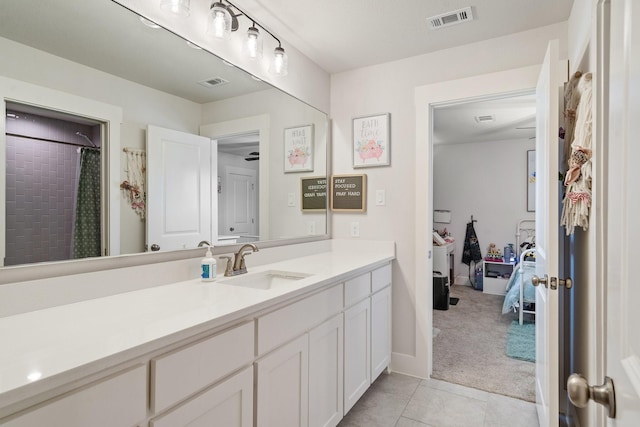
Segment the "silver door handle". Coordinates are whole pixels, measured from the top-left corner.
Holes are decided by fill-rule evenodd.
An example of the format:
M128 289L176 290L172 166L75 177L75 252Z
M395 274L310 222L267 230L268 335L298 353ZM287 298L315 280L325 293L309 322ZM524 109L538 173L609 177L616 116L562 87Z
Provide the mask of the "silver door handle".
M532 276L532 278L531 280L533 285L535 286L539 286L540 284L544 284L546 288L547 286L548 288L548 277L545 273L544 278L540 279L537 275Z
M608 409L608 414L609 418L615 418L616 413L615 394L614 384L611 378L605 376L605 380L604 384L597 386L590 386L584 376L575 373L570 375L567 381L567 388L569 399L576 407L583 408L587 406L590 399L604 406Z
M540 278L536 275L532 276L531 281L534 286L538 286L543 283L545 287L549 288L550 286L552 290L556 290L558 286L564 286L568 289L571 289L573 285L572 279L569 277L565 279L558 279L554 277L549 278L545 273L544 278Z

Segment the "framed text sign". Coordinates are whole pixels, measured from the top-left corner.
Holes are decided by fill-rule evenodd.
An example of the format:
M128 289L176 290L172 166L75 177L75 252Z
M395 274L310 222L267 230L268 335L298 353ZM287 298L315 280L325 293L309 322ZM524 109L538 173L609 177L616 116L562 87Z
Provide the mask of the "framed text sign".
M331 210L336 211L365 212L366 208L367 178L366 174L360 174L358 175L334 175L331 179Z
M321 211L325 211L327 206L327 176L320 176L318 177L309 177L301 178L301 210L304 212Z
M284 170L285 173L294 172L313 171L313 124L310 125L288 128L284 130L284 159L285 157Z
M390 165L390 113L354 118L352 122L353 167L358 168Z

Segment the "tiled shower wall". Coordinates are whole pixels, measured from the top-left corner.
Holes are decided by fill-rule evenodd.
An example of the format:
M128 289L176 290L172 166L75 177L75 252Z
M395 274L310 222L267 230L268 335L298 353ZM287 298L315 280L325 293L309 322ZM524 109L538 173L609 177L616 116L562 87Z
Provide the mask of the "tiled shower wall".
M5 266L28 263L71 259L71 249L79 153L76 146L12 136L7 136L6 201L6 251ZM21 135L86 145L87 141L75 134L78 130L92 138L92 130L90 126L8 110L19 118L7 119L7 132Z

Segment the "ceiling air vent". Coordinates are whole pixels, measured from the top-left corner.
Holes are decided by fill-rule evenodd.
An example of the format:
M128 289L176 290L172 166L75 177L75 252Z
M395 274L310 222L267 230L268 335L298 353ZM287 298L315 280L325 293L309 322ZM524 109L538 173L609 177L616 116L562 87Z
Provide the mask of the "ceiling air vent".
M198 82L200 84L206 87L214 87L229 83L229 81L219 77L209 79Z
M479 123L491 122L495 121L495 116L491 115L482 115L478 116L475 116L475 120Z
M444 27L453 25L473 20L473 15L471 6L461 9L430 17L427 19L430 29L439 29Z

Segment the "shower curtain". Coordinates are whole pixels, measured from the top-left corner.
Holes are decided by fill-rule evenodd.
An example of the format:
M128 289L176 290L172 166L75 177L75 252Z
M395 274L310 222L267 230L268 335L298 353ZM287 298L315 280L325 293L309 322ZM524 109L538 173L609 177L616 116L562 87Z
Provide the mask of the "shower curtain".
M99 149L82 147L80 153L80 167L76 201L75 218L73 236L73 258L81 258L101 256L101 162Z

